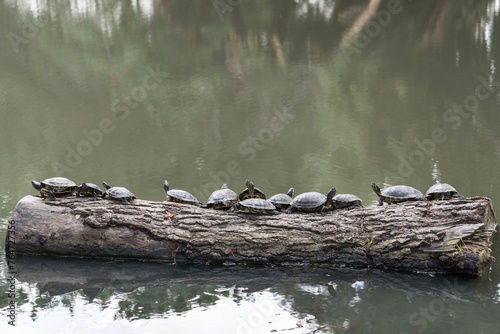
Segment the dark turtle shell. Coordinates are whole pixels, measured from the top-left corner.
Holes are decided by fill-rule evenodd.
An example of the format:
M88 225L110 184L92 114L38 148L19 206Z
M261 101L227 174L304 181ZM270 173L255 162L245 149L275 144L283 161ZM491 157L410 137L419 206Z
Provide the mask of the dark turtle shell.
M405 202L406 201L421 201L426 199L420 191L410 186L402 185L398 185L385 188L381 190L379 186L376 183L372 182L372 188L379 197L378 203L379 206L383 205L384 201L389 204Z
M77 184L70 180L66 178L62 177L53 177L45 180L41 182L32 181L32 184L35 189L39 191L42 197L50 196L54 201L57 196L66 196L74 194L77 190Z
M102 196L104 193L102 189L98 186L95 184L91 183L87 183L83 182L78 188L76 194L77 197L84 196L94 197L94 200L97 200L97 198Z
M168 182L166 179L164 182L164 188L167 194L167 200L170 201L179 203L190 204L194 205L201 206L202 203L196 199L193 195L188 192L183 190L171 189L170 190Z
M328 194L326 195L316 192L309 192L303 193L294 198L290 204L291 206L290 210L286 212L293 213L294 211L313 212L320 212L324 214L326 209L327 209L331 206L331 202L336 193L336 189L335 187L330 190Z
M290 188L287 194L281 193L272 196L269 200L276 208L283 210L288 209L293 199L292 198L294 190L294 188Z
M238 196L235 192L228 188L225 183L220 189L213 192L209 198L205 207L215 209L229 209L232 207L231 202L238 201Z
M242 201L246 199L253 198L257 198L266 199L266 195L259 189L255 187L253 183L247 179L246 184L247 188L242 191L239 195L239 200Z
M277 214L276 207L269 201L264 199L258 198L252 198L237 202L231 202L234 211L246 213L261 214Z
M125 205L130 204L129 201L130 201L137 198L136 197L132 192L127 189L123 187L111 187L110 185L103 181L103 186L107 189L106 191L102 196L103 199L107 196L111 198L112 199L120 201Z
M362 202L360 198L352 194L338 194L332 198L332 207L335 209L339 209L343 208L352 209L356 207L362 207Z
M452 186L448 184L444 183L440 183L440 181L436 181L436 184L432 185L427 191L425 197L429 200L442 200L456 198L460 198L464 196L459 195L457 190Z

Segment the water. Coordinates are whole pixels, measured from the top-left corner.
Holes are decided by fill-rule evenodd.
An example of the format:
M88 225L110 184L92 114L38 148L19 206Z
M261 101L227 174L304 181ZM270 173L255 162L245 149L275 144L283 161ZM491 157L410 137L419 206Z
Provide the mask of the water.
M297 194L306 191L327 192L331 187L360 196L365 205L375 205L377 199L370 187L372 180L382 185L408 184L424 191L438 179L452 184L465 196L483 195L499 203L500 135L500 83L496 61L500 55L500 1L318 1L120 1L5 1L0 1L0 71L0 238L3 242L11 212L20 197L36 193L29 182L59 175L81 181L125 186L141 198L160 201L166 198L161 184L167 179L173 188L186 189L203 201L224 182L238 193L248 178L269 195L294 187ZM62 259L18 258L16 328L8 325L9 294L0 294L1 328L13 332L135 332L171 328L173 332L267 333L273 330L294 333L396 333L451 332L499 333L500 272L496 263L479 279L414 275L363 270L174 267L155 263L114 262ZM2 292L9 290L6 257L0 263ZM500 258L499 244L493 244L493 256Z

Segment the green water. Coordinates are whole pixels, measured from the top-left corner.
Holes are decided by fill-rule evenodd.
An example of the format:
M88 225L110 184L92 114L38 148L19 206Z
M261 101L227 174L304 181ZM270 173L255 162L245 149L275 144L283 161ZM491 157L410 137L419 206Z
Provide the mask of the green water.
M167 179L172 187L190 191L203 203L223 182L238 193L248 178L269 195L295 187L296 194L308 191L326 192L334 185L339 192L357 194L367 206L376 204L377 198L369 186L372 180L382 185L408 184L424 191L437 179L453 184L464 196L488 196L495 206L500 200L500 78L496 72L500 55L500 1L334 1L229 1L0 1L0 240L4 241L10 215L20 197L36 193L29 181L60 175L72 180L125 186L142 199L164 201L163 179ZM272 331L292 333L499 333L500 271L496 263L479 279L423 276L365 270L176 267L147 263L111 263L96 261L39 258L18 260L16 328L8 325L9 294L0 294L0 329L15 332L122 332L167 331L178 333L268 333ZM0 292L9 291L7 262L2 254ZM500 248L494 243L493 255L500 259Z

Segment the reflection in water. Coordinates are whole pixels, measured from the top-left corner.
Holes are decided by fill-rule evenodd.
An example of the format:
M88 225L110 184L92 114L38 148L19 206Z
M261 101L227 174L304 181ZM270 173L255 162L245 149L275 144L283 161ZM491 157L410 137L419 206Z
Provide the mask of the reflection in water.
M437 160L447 180L467 194L495 196L484 177L471 182L463 179L460 174L475 175L476 168L497 169L498 163L477 166L473 163L496 153L500 144L493 126L498 119L493 96L480 103L478 111L463 119L459 130L444 119L447 110L465 100L476 87L479 75L494 83L496 50L493 42L498 29L493 23L498 14L498 0L481 3L454 1L398 2L399 7L388 1L331 1L284 1L243 3L225 14L221 23L211 3L207 2L98 1L91 4L79 1L57 4L47 1L3 2L5 11L12 11L36 28L28 37L22 36L26 27L6 15L6 32L24 38L16 43L17 53L11 48L3 49L5 76L9 82L5 93L12 98L12 108L3 108L6 123L21 124L32 131L12 130L25 135L13 142L16 160L5 154L2 171L19 170L22 177L5 176L0 182L17 192L18 198L30 191L24 179L62 174L71 178L112 179L129 187L140 197L155 200L162 198L160 180L173 177L188 190L203 201L223 183L242 184L248 177L269 185L270 193L292 185L300 192L320 189L334 180L338 189L358 194L367 204L374 200L368 185L373 181L390 184L407 183L422 190L432 184L432 167ZM277 113L285 109L297 116L277 134L262 132ZM445 140L426 150L421 147L437 128L443 129ZM161 74L160 80L148 82L149 68ZM227 173L229 162L237 162L237 173ZM256 138L251 147L255 155L249 155L248 138ZM2 131L2 142L9 143L9 131ZM35 85L28 96L23 95L23 87ZM465 158L460 152L466 148L472 156ZM355 50L346 55L345 43ZM33 117L42 108L43 116Z
M483 195L499 201L500 150L497 67L500 1L423 0L419 1L356 0L289 0L232 2L220 16L211 1L0 1L0 35L5 37L0 48L0 239L4 239L7 220L18 199L34 192L29 181L63 174L78 183L83 181L99 183L103 180L122 185L144 200L165 200L162 182L166 177L205 202L211 192L225 183L238 192L250 178L269 196L294 186L296 192L321 191L336 186L339 191L358 195L366 203L377 203L369 185L373 180L385 186L404 183L424 191L438 179L454 185L464 196ZM409 332L498 332L498 316L500 269L495 264L482 280L436 276L426 277L371 271L285 268L208 268L176 267L154 264L37 259L20 262L18 291L19 317L23 327L35 323L39 332L73 332L92 325L98 332L171 328L184 333L201 323L204 332L251 332L249 328L293 332L387 332L387 328ZM9 298L0 293L3 316ZM1 277L8 277L4 262L0 263ZM396 2L402 9L387 16ZM500 257L500 246L493 245L493 255Z
M416 330L410 319L417 320L421 318L414 310L425 308L439 316L443 322L461 322L456 326L469 327L467 323L455 318L454 313L479 307L489 313L498 309L498 300L492 292L496 289L489 281L448 276L425 277L374 270L263 267L249 268L244 267L218 268L195 266L175 266L157 263L125 262L109 262L93 260L71 260L36 257L21 257L18 261L20 323L28 323L28 318L42 326L79 326L94 318L90 328L98 329L103 325L112 332L118 332L122 321L127 320L133 326L145 326L155 330L160 326L171 326L178 329L195 330L202 324L210 327L209 333L234 333L238 331L259 332L290 329L305 332L315 330L319 332L371 330L376 333L385 328L388 317L402 329ZM490 328L486 319L475 324L487 333ZM3 306L7 297L1 296ZM71 321L63 314L72 315Z

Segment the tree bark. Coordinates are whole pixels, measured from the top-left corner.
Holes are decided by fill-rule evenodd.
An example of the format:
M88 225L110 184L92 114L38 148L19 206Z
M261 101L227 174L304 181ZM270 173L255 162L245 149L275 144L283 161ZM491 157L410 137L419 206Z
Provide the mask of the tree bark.
M12 216L15 228L15 251L19 254L39 254L63 256L152 259L176 262L215 264L307 264L375 268L423 272L459 273L480 276L482 272L494 259L491 255L492 235L496 226L494 213L490 199L483 197L427 202L414 202L329 212L325 215L303 213L271 215L256 215L212 210L178 203L135 200L128 206L115 201L89 198L59 198L55 201L46 200L33 196L26 196L18 202Z

